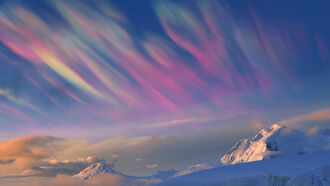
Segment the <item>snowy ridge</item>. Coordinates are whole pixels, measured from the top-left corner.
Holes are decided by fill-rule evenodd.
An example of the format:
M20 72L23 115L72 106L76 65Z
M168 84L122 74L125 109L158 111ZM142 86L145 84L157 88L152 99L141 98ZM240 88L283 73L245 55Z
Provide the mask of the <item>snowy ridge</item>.
M132 176L121 173L114 170L110 168L110 167L103 163L93 163L77 174L71 177L83 180L89 180L95 177L96 176L103 174L108 175L114 175L119 176L130 179L137 180L145 179L146 180L151 180L156 179L163 180L167 179L171 177L177 173L178 172L174 170L160 171L159 171L155 174L151 176L141 177Z
M279 156L297 154L301 154L313 152L330 149L330 136L328 131L321 131L311 136L307 136L303 133L298 130L292 129L288 129L286 126L282 125L273 124L270 128L262 129L256 136L251 139L244 139L238 140L235 144L221 159L221 163L226 164L232 164L249 162L278 157Z
M269 159L262 161L258 161L218 167L189 174L177 177L158 184L160 186L188 186L192 185L197 186L207 186L211 185L228 186L236 185L239 186L243 185L266 186L295 186L299 185L318 186L326 186L330 185L330 151L322 151L307 154L284 157L273 159Z
M156 179L165 180L175 176L178 171L174 170L167 170L163 171L156 171L158 172L150 176L144 177L146 179Z
M83 180L87 180L90 179L95 176L103 173L104 174L119 174L113 170L105 164L103 163L94 163L87 167L79 173L73 176L74 178L78 178Z
M213 168L215 167L208 164L197 164L195 165L189 166L188 168L182 171L176 173L173 177L181 176L184 175L189 174L200 171Z
M270 137L274 135L278 135L283 131L287 129L285 126L282 126L275 124L270 127L270 128L266 129L262 129L255 137L250 140L248 139L242 139L236 142L236 144L221 158L221 162L224 164L229 164L242 163L252 161L262 160L263 158L262 153L267 151L267 146L269 151L276 151L278 150L277 143L275 142L268 142L268 147L267 145L267 141Z

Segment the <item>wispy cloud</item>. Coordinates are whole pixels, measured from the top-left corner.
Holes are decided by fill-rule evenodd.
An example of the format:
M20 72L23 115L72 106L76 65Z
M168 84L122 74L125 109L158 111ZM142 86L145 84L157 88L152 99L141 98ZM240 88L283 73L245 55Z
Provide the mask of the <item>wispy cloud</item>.
M323 109L315 111L305 114L299 115L289 118L285 120L280 121L279 123L293 127L295 126L299 126L301 124L311 122L329 121L330 119L330 109L328 108L324 109Z
M205 113L205 117L223 112L228 108L243 109L248 99L241 99L242 94L255 90L263 98L267 98L279 90L285 90L280 86L297 87L297 76L291 64L296 60L298 46L303 48L307 46L293 41L300 41L297 34L278 25L266 25L252 9L244 26L231 17L231 11L219 2L192 2L192 8L171 2L154 2L152 8L164 32L160 33L141 30L143 37L138 37L132 28L134 25L124 14L108 3L96 3L91 6L83 2L47 2L48 14L34 12L23 4L12 2L3 4L4 11L0 14L0 41L6 49L24 61L12 63L13 59L4 61L8 67L19 69L29 100L15 96L8 90L0 90L0 94L15 103L31 108L37 108L42 111L44 106L34 97L41 95L55 106L53 112L60 112L70 103L75 105L69 109L73 113L83 113L87 118L100 117L108 121L115 121L119 125L129 120L134 121L140 117L150 121L156 114L174 115L169 121L150 124L150 130L182 125L193 121L196 112L191 109L198 107L201 113ZM81 117L72 113L70 118L61 119L69 121ZM317 42L321 51L327 47L326 43ZM41 112L37 111L32 119L38 119ZM62 94L62 97L56 97L54 89ZM149 123L141 122L145 124L145 128L149 127ZM299 33L303 32L304 28L299 28ZM316 41L322 41L320 35ZM4 53L5 58L11 58ZM234 102L229 100L236 98Z
M146 128L155 128L168 127L181 125L188 124L192 124L190 123L195 122L198 120L194 118L187 118L185 119L180 119L168 121L155 123L151 124L146 124L141 127Z
M6 104L0 104L0 113L5 113L7 115L15 117L13 118L18 118L26 121L30 121L31 123L32 119L29 115L28 115L22 111L14 107L10 106Z
M258 131L263 128L264 128L265 125L261 122L256 120L254 121L253 121L251 125L249 127L253 130L257 132Z
M4 96L5 97L10 101L16 104L24 106L32 109L36 109L36 107L32 104L26 100L20 97L16 96L8 89L1 89L0 87L0 96Z

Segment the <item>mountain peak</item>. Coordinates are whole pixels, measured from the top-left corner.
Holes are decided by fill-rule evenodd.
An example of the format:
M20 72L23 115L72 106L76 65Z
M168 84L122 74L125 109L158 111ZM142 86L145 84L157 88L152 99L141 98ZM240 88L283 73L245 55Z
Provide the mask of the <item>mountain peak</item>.
M276 133L278 133L284 130L285 130L289 129L287 127L283 125L274 124L268 128L263 128L265 129L260 130L256 136L252 138L252 141L259 141L263 139L265 140L267 138L275 134Z
M110 168L110 167L103 163L93 163L87 167L79 173L73 176L73 177L85 180L87 180L97 175L102 173L109 174L109 173L112 174L116 172Z
M282 151L293 153L298 153L301 149L301 142L304 138L304 134L297 130L289 130L285 125L274 124L268 128L263 129L258 132L256 136L251 139L244 139L238 140L232 148L220 159L223 164L229 164L242 163L252 161L262 160L268 157L272 157L272 156L277 155Z
M286 126L278 124L274 123L276 124L273 124L270 128L270 129L275 130L277 130L281 128L288 128Z

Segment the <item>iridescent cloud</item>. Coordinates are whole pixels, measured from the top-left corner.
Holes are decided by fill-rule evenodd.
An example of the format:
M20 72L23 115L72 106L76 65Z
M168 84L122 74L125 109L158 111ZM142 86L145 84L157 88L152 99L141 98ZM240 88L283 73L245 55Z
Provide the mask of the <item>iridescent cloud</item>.
M299 92L302 81L295 68L300 65L301 58L299 54L314 42L319 54L324 61L328 60L327 43L322 40L322 36L315 34L314 38L309 37L309 31L298 25L289 30L284 22L266 25L252 7L243 21L235 19L227 5L211 1L195 2L188 6L171 2L153 1L153 10L158 17L158 23L164 33L159 33L152 30L142 30L142 35L137 35L133 22L109 3L98 3L53 1L47 3L48 12L32 10L23 4L7 2L1 7L0 20L0 42L8 52L1 55L6 67L19 70L24 82L28 87L24 93L24 100L2 91L0 95L5 97L15 106L2 105L1 108L13 114L40 124L47 120L51 123L65 123L72 122L91 123L95 122L119 125L139 120L139 125L145 123L147 128L153 128L148 121L155 121L154 125L160 124L160 128L177 125L181 125L182 121L208 121L212 119L262 109L266 99L273 104L271 98L278 95L278 89L288 89L288 92ZM53 109L41 117L45 101L51 103ZM43 96L36 100L36 93ZM250 104L251 100L262 103ZM63 118L55 118L58 113ZM27 113L26 109L35 110Z

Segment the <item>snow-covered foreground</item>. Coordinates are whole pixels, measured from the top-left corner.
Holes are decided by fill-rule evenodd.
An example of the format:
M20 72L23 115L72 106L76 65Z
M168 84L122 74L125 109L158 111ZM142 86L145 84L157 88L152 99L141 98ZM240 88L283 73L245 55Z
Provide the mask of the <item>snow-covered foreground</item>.
M201 185L258 185L262 186L271 185L307 185L305 186L314 185L330 185L330 151L325 151L321 152L318 152L307 154L291 156L274 159L229 165L219 167L206 170L174 178L157 185L161 186L178 185L182 186Z

